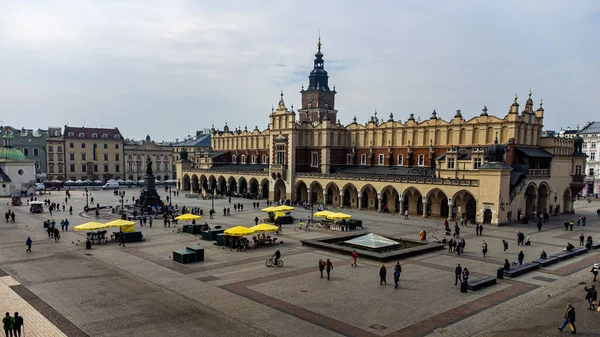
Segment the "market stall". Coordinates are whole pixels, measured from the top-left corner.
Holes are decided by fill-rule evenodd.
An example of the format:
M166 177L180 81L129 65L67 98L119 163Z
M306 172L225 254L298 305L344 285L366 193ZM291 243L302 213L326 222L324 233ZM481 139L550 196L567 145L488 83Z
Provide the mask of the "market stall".
M231 248L237 248L239 251L247 249L249 245L249 240L245 236L255 233L255 230L242 226L237 226L227 229L221 234L217 235L217 244L227 246Z
M30 208L31 209L29 209L31 213L42 213L44 209L44 203L41 201L31 201L29 204Z

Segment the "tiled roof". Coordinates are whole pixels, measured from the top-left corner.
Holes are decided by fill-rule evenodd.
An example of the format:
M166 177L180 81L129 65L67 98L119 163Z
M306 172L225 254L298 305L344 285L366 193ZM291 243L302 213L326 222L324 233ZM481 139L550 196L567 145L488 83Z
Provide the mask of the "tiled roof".
M583 128L580 132L580 134L595 134L600 133L600 123L595 122L591 122L590 124Z
M200 135L200 136L180 142L172 144L173 147L210 147L211 145L211 136L209 135Z
M118 128L93 128L77 127L73 127L65 126L64 135L65 139L112 139L112 140L116 139L123 140L124 138L120 132Z

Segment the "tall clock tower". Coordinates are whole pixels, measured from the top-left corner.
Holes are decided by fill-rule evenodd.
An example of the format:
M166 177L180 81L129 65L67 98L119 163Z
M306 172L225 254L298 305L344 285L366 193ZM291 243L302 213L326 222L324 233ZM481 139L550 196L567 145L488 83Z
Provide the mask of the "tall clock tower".
M314 67L309 76L309 85L307 89L301 91L302 97L302 108L298 110L300 122L319 122L326 118L332 121L337 121L337 110L334 109L336 91L329 88L328 81L328 74L324 67L323 53L321 51L321 42L319 36L318 51L315 55Z

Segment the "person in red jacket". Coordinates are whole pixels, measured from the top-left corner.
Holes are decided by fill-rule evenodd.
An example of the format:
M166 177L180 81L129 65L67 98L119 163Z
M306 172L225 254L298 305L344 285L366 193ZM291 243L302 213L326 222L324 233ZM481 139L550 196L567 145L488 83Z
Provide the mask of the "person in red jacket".
M357 259L358 255L356 251L354 250L352 253L352 259L353 261L351 265L353 267L357 267Z

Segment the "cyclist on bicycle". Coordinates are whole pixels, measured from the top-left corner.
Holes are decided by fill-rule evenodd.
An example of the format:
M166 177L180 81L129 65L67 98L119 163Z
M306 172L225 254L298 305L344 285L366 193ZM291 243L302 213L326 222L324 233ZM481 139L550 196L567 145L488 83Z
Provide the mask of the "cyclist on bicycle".
M277 249L274 255L275 259L274 265L277 265L278 261L281 257L281 253L280 253L279 249Z

